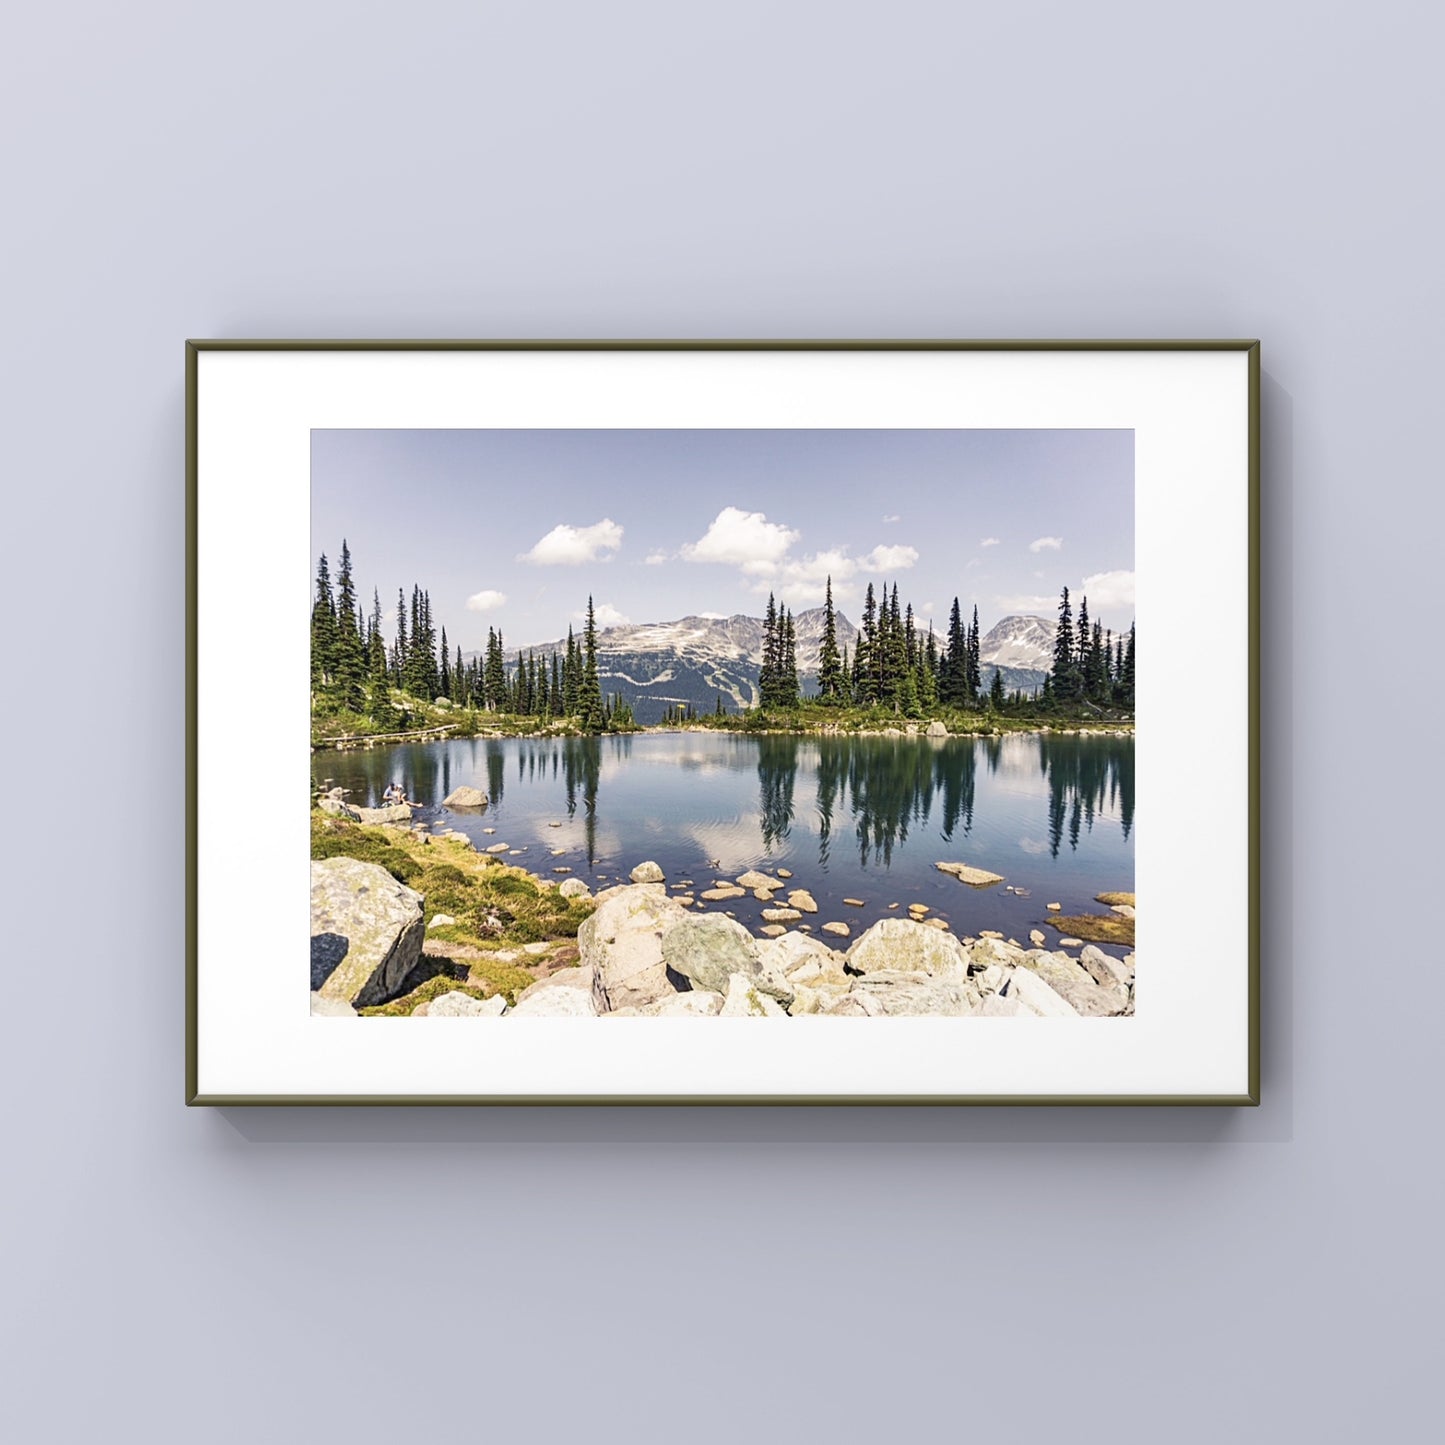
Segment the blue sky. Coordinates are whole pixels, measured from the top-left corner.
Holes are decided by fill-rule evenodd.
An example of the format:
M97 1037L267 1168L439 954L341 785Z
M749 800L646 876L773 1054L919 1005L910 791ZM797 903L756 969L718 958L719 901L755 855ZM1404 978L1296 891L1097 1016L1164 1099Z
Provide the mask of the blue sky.
M1134 619L1133 432L1125 430L432 430L317 430L312 433L312 554L327 553L334 574L343 536L349 542L360 597L379 587L388 636L398 587L429 590L436 622L466 651L483 645L489 626L501 627L509 646L553 640L579 619L591 592L602 621L663 622L686 614L762 613L770 589L797 612L820 603L829 573L838 607L856 622L865 586L899 583L900 599L942 631L955 594L968 612L976 602L984 631L1009 612L1053 615L1061 586L1088 593L1091 614L1118 631Z

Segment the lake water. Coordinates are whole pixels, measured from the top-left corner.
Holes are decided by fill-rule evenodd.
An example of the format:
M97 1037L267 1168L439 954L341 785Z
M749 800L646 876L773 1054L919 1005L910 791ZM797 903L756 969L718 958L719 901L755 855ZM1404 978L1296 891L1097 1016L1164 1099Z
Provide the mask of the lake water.
M1060 902L1063 913L1102 912L1096 893L1134 890L1134 739L1030 734L991 739L748 736L705 732L672 732L586 739L473 739L312 755L314 782L351 789L349 802L377 807L389 781L402 782L421 822L463 830L480 849L505 841L514 852L505 860L560 882L563 867L595 888L619 882L643 859L656 860L672 883L691 878L701 889L751 868L792 870L788 887L810 890L821 910L804 922L846 921L854 932L921 901L962 935L993 927L1022 942L1036 925L1054 942L1046 902ZM942 860L966 862L998 873L1027 896L995 887L975 890L935 870ZM439 801L464 783L484 790L491 800L485 810L452 812ZM749 895L723 905L751 928L760 925L762 904ZM844 897L863 899L864 908L843 905Z

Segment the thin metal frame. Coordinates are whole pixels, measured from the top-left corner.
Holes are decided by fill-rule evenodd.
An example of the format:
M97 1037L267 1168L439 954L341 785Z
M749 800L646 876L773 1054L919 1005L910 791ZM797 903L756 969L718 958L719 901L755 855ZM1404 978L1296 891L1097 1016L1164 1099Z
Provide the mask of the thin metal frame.
M1191 1106L1252 1106L1260 1103L1260 437L1260 342L1255 339L1156 340L933 340L329 340L205 339L185 343L186 405L186 993L185 1102L191 1106L406 1106L467 1105L516 1106L623 1105L674 1106L788 1105ZM1247 353L1248 431L1248 850L1248 1088L1243 1095L889 1095L599 1095L201 1095L198 1084L197 993L198 988L197 851L197 602L198 376L201 351L979 351L1241 351Z

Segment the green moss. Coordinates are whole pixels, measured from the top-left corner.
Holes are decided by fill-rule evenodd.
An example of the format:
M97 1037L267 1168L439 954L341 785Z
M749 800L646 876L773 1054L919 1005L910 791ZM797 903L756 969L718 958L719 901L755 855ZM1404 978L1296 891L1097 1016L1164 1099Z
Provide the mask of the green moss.
M1132 907L1136 906L1136 895L1132 892L1121 892L1107 892L1096 895L1096 901L1106 905L1126 905Z
M377 864L422 895L424 916L428 925L439 912L454 917L457 923L428 932L428 937L487 950L556 939L572 939L596 905L590 899L565 899L555 887L537 880L529 874L460 845L426 841L402 829L369 828L313 810L311 826L311 857L315 859L343 856Z
M1135 942L1135 920L1114 914L1094 915L1060 916L1051 914L1043 921L1063 936L1080 938L1086 942L1133 946Z
M479 1001L491 995L488 989L461 981L448 972L442 972L428 979L401 997L384 1004L360 1009L360 1015L368 1017L399 1017L410 1016L419 1005L451 992L461 992Z

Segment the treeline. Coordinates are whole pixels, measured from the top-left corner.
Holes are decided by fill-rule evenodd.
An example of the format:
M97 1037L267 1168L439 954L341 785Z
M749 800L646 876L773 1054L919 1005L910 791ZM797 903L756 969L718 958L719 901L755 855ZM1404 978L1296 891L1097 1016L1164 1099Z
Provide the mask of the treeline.
M969 707L982 701L978 614L975 607L970 625L964 625L958 599L954 598L948 632L942 646L930 623L926 631L917 624L912 604L902 604L897 585L882 588L881 596L868 584L854 651L839 646L830 577L825 588L823 633L820 647L817 702L825 706L885 707L907 717L921 717L942 706ZM786 608L777 609L771 596L765 625L764 666L760 689L763 709L796 707L802 699L798 681L793 620ZM1010 700L996 671L990 701L1001 710Z
M804 698L799 684L793 616L770 595L764 625L764 654L760 682L760 707L765 711L794 709L806 700L830 707L881 707L910 718L924 717L941 708L988 709L997 713L1066 708L1082 704L1133 709L1135 630L1120 638L1088 619L1086 598L1075 624L1066 587L1063 594L1054 663L1038 695L1005 688L1001 670L995 667L988 689L983 688L978 609L965 624L959 599L953 599L946 633L941 640L931 625L919 627L911 604L901 604L897 584L878 593L868 584L853 655L839 645L830 577L826 584L816 697Z
M1097 707L1110 706L1133 709L1135 693L1136 628L1132 625L1127 635L1118 636L1089 619L1087 597L1082 598L1077 619L1073 617L1068 587L1062 589L1052 668L1045 678L1040 701L1046 705L1090 704Z
M507 667L502 632L489 628L485 651L465 661L460 646L450 647L445 628L435 628L429 594L414 584L409 601L403 588L398 590L393 638L389 646L383 634L380 595L374 590L370 614L358 606L348 543L343 539L339 571L334 589L325 553L319 559L311 618L311 687L317 705L359 714L384 727L395 726L411 700L539 719L573 720L588 734L634 727L632 707L618 694L603 697L598 675L595 613L591 596L581 639L570 628L564 652L517 654L514 667Z

